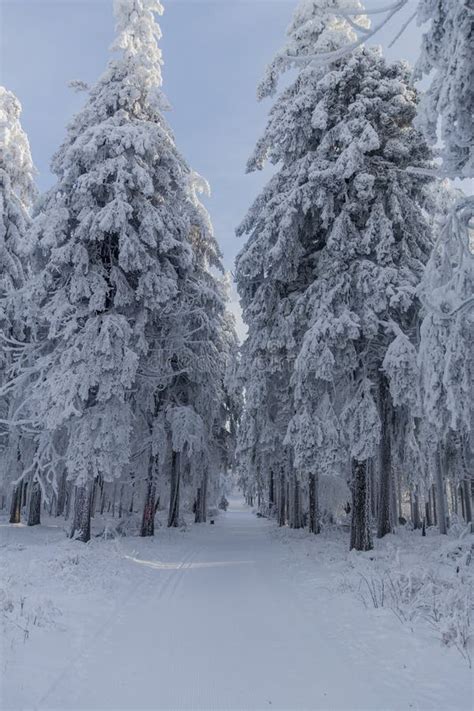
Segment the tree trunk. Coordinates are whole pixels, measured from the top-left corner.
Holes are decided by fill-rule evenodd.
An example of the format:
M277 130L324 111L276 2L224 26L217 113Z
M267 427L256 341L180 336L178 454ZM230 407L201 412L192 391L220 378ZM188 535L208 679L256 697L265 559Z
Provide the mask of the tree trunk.
M444 461L441 444L438 448L435 465L435 470L436 477L435 481L436 489L437 513L438 522L440 534L447 535L447 523L446 500L444 489L443 467Z
M398 511L398 517L400 520L403 516L402 499L402 495L401 478L399 473L397 476L397 489Z
M55 516L59 516L63 515L65 507L66 499L66 471L64 471L60 479L56 504Z
M86 543L90 540L91 534L91 490L90 483L79 487L77 485L75 488L74 513L73 522L70 534L70 538Z
M180 488L180 453L172 451L171 477L170 497L168 523L168 527L178 527L179 525Z
M381 538L393 531L391 519L391 498L392 476L391 468L392 464L391 459L391 434L393 413L390 401L390 395L388 383L386 377L381 375L379 383L379 404L382 427L381 432L381 439L379 447L379 490L378 505L377 528L377 537Z
M23 482L21 482L16 486L15 486L13 491L11 503L10 516L9 524L19 524L21 521L21 513L23 493Z
M131 480L132 478L131 485L131 496L129 509L129 513L131 514L134 512L134 508L135 488L135 484L136 484L134 475L131 475Z
M64 516L65 520L69 519L71 505L72 493L72 485L70 484L66 484L66 490L65 511Z
M413 526L415 530L421 528L421 523L419 503L419 498L417 492L413 492L412 509L412 514Z
M41 522L41 488L39 482L35 479L32 484L29 505L27 525L32 526L39 525Z
M123 502L124 488L124 484L121 484L120 487L119 502L118 515L119 519L121 519L123 515Z
M425 502L425 512L426 524L429 528L432 524L432 520L431 509L430 505L429 500Z
M367 471L368 467L368 461L359 462L352 460L352 480L351 484L352 494L352 510L351 533L350 550L354 549L360 551L367 551L373 548L371 528L370 511L370 495Z
M453 510L456 515L458 515L458 506L459 502L458 489L457 483L451 480L450 483L450 493L452 504Z
M202 481L201 502L202 513L201 514L203 524L207 521L207 515L208 483L208 473L204 473Z
M275 498L274 475L272 469L270 472L269 483L269 513L273 513L275 505Z
M115 482L113 487L112 506L112 517L115 518L115 513L116 497L117 485Z
M309 509L308 524L310 532L316 534L320 533L319 503L318 499L319 477L315 474L311 474L309 477Z
M285 526L286 522L286 485L285 478L284 474L280 474L280 485L279 508L279 512L278 521L280 527Z
M299 481L295 477L294 484L294 492L293 515L293 528L298 529L302 528L301 500L301 489Z
M195 505L195 523L201 523L202 521L202 498L201 487L198 487L196 494Z
M471 485L471 481L465 478L462 483L462 487L464 503L465 517L466 522L471 523L473 519L472 516L472 506Z
M101 495L100 514L103 516L104 512L106 504L106 488L105 483L102 479L101 486Z
M147 484L147 488L144 505L141 527L140 534L141 537L145 537L154 536L155 505L156 491L156 485L152 478L149 478Z

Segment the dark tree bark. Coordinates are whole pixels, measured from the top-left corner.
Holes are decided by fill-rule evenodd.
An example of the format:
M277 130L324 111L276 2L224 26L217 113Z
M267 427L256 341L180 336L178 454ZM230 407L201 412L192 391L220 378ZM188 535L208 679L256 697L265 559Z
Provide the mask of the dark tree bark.
M140 536L145 537L154 536L155 522L155 517L157 509L156 492L156 476L157 458L150 450L148 468L147 487L144 504L141 527Z
M195 521L197 523L205 523L207 519L207 499L208 477L205 473L202 478L201 485L197 490L196 500ZM247 504L252 505L250 502L251 501L250 497L247 497Z
M278 521L280 527L285 526L286 522L286 483L284 474L280 474L280 483L279 502Z
M98 493L100 489L99 482L97 478L93 482L92 486L91 497L91 515L92 519L95 516L97 499Z
M425 512L426 526L429 527L432 525L432 520L431 509L430 505L429 500L425 502Z
M413 492L412 509L412 515L413 525L414 529L420 529L422 524L421 522L419 502L419 498L417 492Z
M473 520L472 514L472 510L471 481L465 478L462 483L462 491L464 503L464 515L466 522L471 523Z
M171 474L170 499L169 507L168 527L179 527L180 496L180 479L181 475L180 468L180 453L172 451Z
M133 473L131 476L131 496L129 509L129 513L133 513L134 511L135 490L135 477Z
M292 528L296 529L300 529L302 526L301 498L301 488L298 480L294 477L293 484L293 497L292 524Z
M270 513L273 513L275 505L275 494L274 475L272 470L270 471L269 484L269 505Z
M196 494L195 505L195 523L201 523L202 521L202 492L201 487L198 487Z
M204 524L207 520L208 492L208 477L207 473L205 473L202 480L201 503L202 514L201 512L202 521Z
M113 487L112 506L112 517L115 518L116 495L117 489L117 485L115 482Z
M65 512L65 520L68 520L69 518L71 506L72 494L72 485L70 484L66 484L66 491Z
M431 487L430 496L432 504L433 514L433 521L435 526L439 525L438 524L438 515L435 488L434 485Z
M373 547L370 514L370 490L368 475L368 461L359 462L352 460L352 479L351 483L352 497L352 510L351 533L350 549L361 551L371 550Z
M10 514L10 524L19 524L21 521L21 514L23 494L23 482L21 482L14 488L12 496Z
M381 538L393 531L391 516L392 485L391 436L393 413L390 400L390 395L388 382L385 376L381 376L379 382L379 404L382 427L381 430L381 439L379 449L380 454L379 461L379 490L378 505L377 528L377 537Z
M105 483L102 479L101 484L101 494L100 513L102 516L104 512L106 504L106 488Z
M41 522L41 490L39 482L35 479L32 484L30 498L27 525L32 526L39 525Z
M155 507L156 487L154 480L150 478L147 483L147 487L144 505L141 527L140 534L141 537L145 537L154 536Z
M311 474L309 477L309 508L308 525L310 533L319 534L320 532L319 499L319 477L315 474Z
M90 485L75 487L74 511L73 522L70 534L70 538L86 543L90 540L91 534L91 489Z
M60 478L57 497L55 515L59 516L63 515L65 507L66 499L66 490L67 486L66 475L66 471L64 471Z
M119 519L121 519L123 515L123 502L124 488L124 484L121 484L120 487L119 504L118 515Z
M439 446L435 465L436 473L435 471L436 479L435 477L436 492L437 508L439 532L445 536L447 533L447 521L446 500L444 488L444 458L442 448L443 447Z

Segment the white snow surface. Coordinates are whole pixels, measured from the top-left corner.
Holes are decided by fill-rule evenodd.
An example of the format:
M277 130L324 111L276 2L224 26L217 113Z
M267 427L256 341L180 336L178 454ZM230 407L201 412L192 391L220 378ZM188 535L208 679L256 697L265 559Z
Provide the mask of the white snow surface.
M432 629L420 623L404 624L389 609L364 606L359 580L388 563L393 567L420 567L429 555L443 559L445 568L460 563L443 552L457 549L455 541L435 542L432 537L421 538L418 532L385 538L372 554L347 553L347 534L337 530L315 537L302 531L278 530L273 522L258 518L235 498L228 512L215 518L215 525L203 524L172 530L159 528L154 539L127 537L111 540L96 539L87 545L68 540L59 519L47 519L41 527L9 526L3 518L0 529L0 619L1 625L0 708L6 709L134 709L325 709L329 710L468 709L472 706L471 669L455 648L443 646Z

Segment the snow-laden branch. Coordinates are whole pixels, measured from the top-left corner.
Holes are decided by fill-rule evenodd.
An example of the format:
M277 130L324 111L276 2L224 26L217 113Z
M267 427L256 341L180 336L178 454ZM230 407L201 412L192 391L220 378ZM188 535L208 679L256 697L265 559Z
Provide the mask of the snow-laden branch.
M288 54L286 58L296 63L306 63L311 62L316 65L323 65L328 63L337 61L347 56L357 48L378 34L390 21L408 2L408 0L398 0L393 4L377 10L351 13L337 12L337 15L345 18L348 22L361 36L353 42L336 50L314 54L302 55L301 56ZM386 12L388 13L386 17L371 29L362 28L354 22L350 20L350 17L365 15L381 14ZM403 26L404 31L413 17ZM399 32L393 42L403 33Z

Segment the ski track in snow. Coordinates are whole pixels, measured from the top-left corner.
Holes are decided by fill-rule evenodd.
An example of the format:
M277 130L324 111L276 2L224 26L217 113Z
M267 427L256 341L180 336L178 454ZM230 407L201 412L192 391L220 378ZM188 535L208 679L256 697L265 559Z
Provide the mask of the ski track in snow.
M433 643L427 647L395 622L369 620L366 609L336 597L315 582L312 596L298 580L299 551L272 538L273 525L234 503L231 510L216 520L216 526L200 525L180 537L159 532L155 541L128 538L117 541L117 562L125 567L126 586L117 586L117 595L99 620L93 617L79 644L73 642L61 658L52 650L48 667L48 646L23 645L21 663L5 673L2 708L47 710L230 709L325 709L330 710L469 709L469 671L461 658ZM29 668L35 661L41 648L46 673L29 679Z

